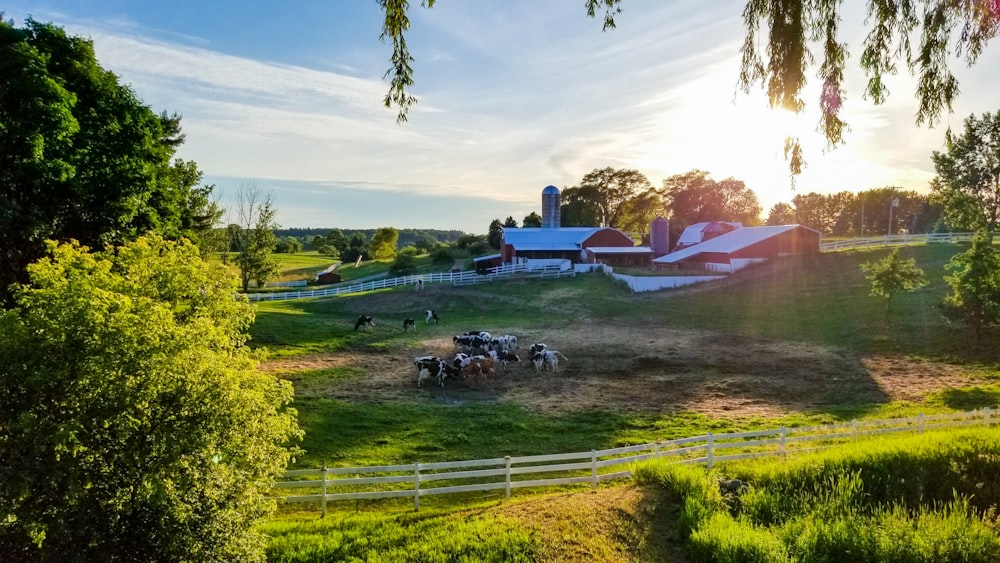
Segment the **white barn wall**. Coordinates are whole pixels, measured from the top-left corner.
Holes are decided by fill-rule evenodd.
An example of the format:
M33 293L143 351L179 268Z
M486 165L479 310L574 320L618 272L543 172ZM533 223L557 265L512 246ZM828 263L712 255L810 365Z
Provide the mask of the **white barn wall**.
M710 281L724 279L728 276L714 276L710 275L702 276L680 276L658 277L649 277L645 276L639 277L616 274L612 273L611 276L617 280L623 281L631 288L633 292L642 292L655 291L663 289L675 288Z

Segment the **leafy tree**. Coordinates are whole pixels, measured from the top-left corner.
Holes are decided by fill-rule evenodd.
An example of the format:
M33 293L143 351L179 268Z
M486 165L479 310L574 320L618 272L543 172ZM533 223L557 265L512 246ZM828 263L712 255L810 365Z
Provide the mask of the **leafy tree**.
M468 250L478 246L488 245L486 236L471 234L466 234L461 237L454 243L454 247L463 250Z
M346 236L340 229L332 229L326 236L326 244L332 246L340 254L342 254L348 250L352 245L353 241ZM361 235L361 241L359 246L363 247L365 243L364 235Z
M438 248L431 252L431 262L436 265L451 264L454 262L455 257L453 252L448 247L441 247L443 248Z
M756 194L741 181L730 178L720 181L714 181L706 171L694 170L684 174L675 175L663 180L662 192L665 204L670 213L671 222L683 227L706 221L737 221L747 225L759 225L761 210Z
M626 232L636 233L643 239L648 233L651 222L659 215L663 213L663 198L655 188L649 188L624 202L618 228Z
M560 216L561 226L571 227L578 226L598 226L601 221L601 200L599 191L596 186L568 187L560 193Z
M350 237L348 248L341 252L341 257L344 261L353 262L365 254L367 248L365 235L361 232L356 232Z
M494 249L500 249L503 239L503 226L499 219L494 219L490 224L488 228L487 241L490 247Z
M274 508L267 496L274 480L291 460L290 440L299 437L290 384L258 370L256 356L245 346L254 314L246 299L233 299L235 281L223 265L204 262L191 242L169 242L156 235L94 253L76 243L48 246L48 256L29 266L30 284L15 288L13 306L0 314L0 489L0 541L5 561L263 561L265 541L256 524Z
M888 319L892 297L896 294L903 291L913 291L928 284L924 271L917 266L915 259L903 259L899 257L899 248L892 250L888 256L879 260L868 261L860 265L860 269L867 274L866 278L871 284L871 296L887 298L886 313L886 321Z
M934 152L932 157L937 175L932 184L935 199L943 204L947 221L956 228L963 230L985 229L991 232L996 229L1000 211L1000 110L994 114L984 113L978 120L975 115L970 115L964 122L964 132L960 135L947 134L948 152Z
M795 211L790 204L781 202L776 204L770 209L766 223L768 225L773 226L778 225L795 224L797 221Z
M273 204L271 195L262 193L253 182L244 182L239 188L236 205L238 217L237 229L234 234L234 246L237 253L237 263L240 269L241 288L246 292L252 279L259 287L263 287L267 280L279 273L280 265L273 253L278 241L274 231L277 227L275 220L277 211Z
M529 215L525 216L522 222L522 227L527 228L531 227L538 228L542 226L542 218L537 212L533 211Z
M416 240L413 244L421 254L428 253L434 249L437 241L427 236L422 236Z
M279 240L276 246L275 251L279 253L283 253L294 254L302 250L302 242L297 237L287 236L289 237L284 237Z
M503 223L503 228L518 228L518 224L516 220L512 216L508 216Z
M863 95L879 106L889 94L883 78L896 73L901 62L918 78L916 94L919 103L915 122L934 126L959 94L958 81L948 66L952 57L971 67L1000 27L1000 11L993 0L977 1L930 0L895 2L869 0L863 43L858 48L860 65L869 78ZM842 143L847 124L839 117L847 95L843 83L849 45L841 41L841 0L747 0L742 13L746 32L743 45L739 85L746 92L759 87L766 90L770 105L800 113L807 105L801 96L810 66L818 66L817 75L821 82L818 103L822 115L818 127L831 147ZM391 66L384 75L390 78L390 89L383 100L386 107L398 107L397 120L405 121L409 109L417 100L408 92L413 83L412 59L404 38L409 26L409 0L379 0L384 17L380 39L392 39ZM603 8L603 30L615 29L615 16L622 12L622 0L585 0L586 15L593 17ZM798 175L804 162L800 141L794 136L784 142L791 172ZM430 9L436 2L427 0L421 4ZM915 39L919 48L910 49Z
M388 274L392 276L405 276L415 274L417 270L417 261L415 257L412 253L400 253L395 258L388 268Z
M369 244L369 255L376 260L388 260L393 259L396 255L399 233L397 229L390 227L376 229Z
M653 187L645 176L636 170L615 169L608 167L601 169L595 169L583 177L580 186L581 191L592 193L597 203L598 222L595 226L619 227L627 202L638 194L652 190Z
M316 251L320 251L320 249L327 245L326 238L320 235L316 235L311 238L309 242L310 249Z
M22 29L0 19L0 300L8 298L8 284L26 280L26 266L46 253L45 240L76 241L97 247L133 239L151 229L171 238L187 237L196 240L215 225L222 212L210 199L211 186L196 187L203 177L193 162L172 159L183 140L179 116L158 115L140 101L115 75L98 65L91 41L67 35L61 28L28 19Z
M952 293L945 298L942 304L942 312L949 321L967 324L974 330L978 342L985 330L1000 323L1000 256L992 245L990 232L977 231L968 250L955 255L945 267L951 274L945 276L945 280L951 287Z

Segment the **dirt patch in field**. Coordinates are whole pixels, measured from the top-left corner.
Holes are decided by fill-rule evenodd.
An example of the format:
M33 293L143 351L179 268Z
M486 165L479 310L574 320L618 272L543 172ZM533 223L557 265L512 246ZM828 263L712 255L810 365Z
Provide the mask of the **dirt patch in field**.
M971 384L976 380L967 367L895 357L857 357L836 348L694 331L582 322L577 330L562 330L557 334L519 334L523 356L531 342L545 342L569 359L560 362L558 372L544 371L538 375L529 361L516 364L486 380L448 380L444 388L428 383L417 389L413 356L431 354L450 359L455 351L449 338L426 339L410 350L389 352L379 348L365 348L346 352L269 362L263 368L299 383L313 370L352 366L358 374L345 380L311 381L299 393L345 399L390 400L461 404L480 402L510 402L538 411L549 412L603 407L621 411L656 412L687 410L712 415L774 415L803 410L818 410L839 405L881 403L897 400L918 401L937 390Z

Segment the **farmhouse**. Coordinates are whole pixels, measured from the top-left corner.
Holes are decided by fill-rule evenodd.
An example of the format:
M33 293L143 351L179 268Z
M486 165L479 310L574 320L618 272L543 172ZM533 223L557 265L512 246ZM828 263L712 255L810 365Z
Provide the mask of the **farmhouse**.
M653 260L654 266L732 272L750 264L785 255L812 254L819 252L820 232L801 225L783 225L779 226L745 227L730 231L695 245L679 250Z

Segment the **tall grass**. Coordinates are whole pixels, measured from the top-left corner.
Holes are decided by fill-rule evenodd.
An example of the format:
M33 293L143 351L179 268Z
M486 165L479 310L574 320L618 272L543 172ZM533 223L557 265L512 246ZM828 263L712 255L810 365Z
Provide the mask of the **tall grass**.
M412 562L439 562L462 561L505 562L538 561L541 545L536 537L504 518L483 516L463 517L451 514L420 514L385 516L374 514L339 515L324 519L295 519L273 520L263 526L270 539L266 554L269 562L276 563L301 563L327 561Z
M1000 428L933 433L889 441L868 441L826 452L785 461L761 461L731 465L714 471L652 462L639 465L635 472L637 482L658 484L676 495L683 503L679 524L693 555L702 561L808 561L812 562L877 561L921 562L944 561L997 561L1000 557L1000 527L995 516L1000 494ZM717 482L723 476L741 479L749 487L738 495L723 495Z

